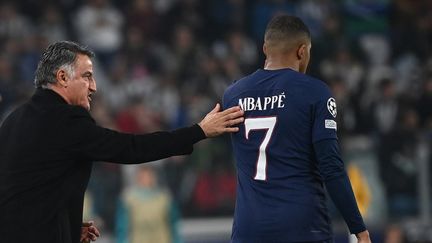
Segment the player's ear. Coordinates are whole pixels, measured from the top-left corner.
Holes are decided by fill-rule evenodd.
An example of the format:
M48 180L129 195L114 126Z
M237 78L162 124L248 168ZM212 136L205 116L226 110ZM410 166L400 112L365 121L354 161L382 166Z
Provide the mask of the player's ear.
M307 45L303 43L303 44L300 45L297 50L297 56L298 60L303 60L306 56L307 49Z
M56 78L58 83L63 87L67 87L68 83L69 80L68 75L66 71L62 69L59 69L56 73Z
M266 42L264 42L263 47L263 52L266 57L267 55L267 47Z

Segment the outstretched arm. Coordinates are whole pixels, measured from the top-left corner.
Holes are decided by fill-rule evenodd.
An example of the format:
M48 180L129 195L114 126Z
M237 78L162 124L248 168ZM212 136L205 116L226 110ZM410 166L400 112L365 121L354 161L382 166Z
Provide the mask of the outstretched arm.
M218 104L199 124L170 131L162 131L138 135L122 133L98 126L85 109L80 107L70 107L64 120L57 128L58 132L62 132L65 138L62 145L68 152L81 160L94 161L103 161L126 164L133 163L141 163L165 158L176 155L184 155L192 153L194 144L199 141L208 137L213 137L226 132L235 132L239 129L233 126L243 121L243 111L238 107L234 107L220 112L220 106Z

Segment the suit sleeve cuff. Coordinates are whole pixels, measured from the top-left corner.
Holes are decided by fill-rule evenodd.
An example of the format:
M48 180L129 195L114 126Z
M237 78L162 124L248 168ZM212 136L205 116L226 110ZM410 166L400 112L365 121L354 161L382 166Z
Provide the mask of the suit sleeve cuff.
M192 145L206 138L204 131L201 128L198 124L191 125L193 126L178 129L173 131L174 134L176 134L177 142L186 145Z
M201 127L197 124L193 124L195 125L191 126L192 131L191 134L191 139L192 143L196 143L206 138L207 138L204 132Z

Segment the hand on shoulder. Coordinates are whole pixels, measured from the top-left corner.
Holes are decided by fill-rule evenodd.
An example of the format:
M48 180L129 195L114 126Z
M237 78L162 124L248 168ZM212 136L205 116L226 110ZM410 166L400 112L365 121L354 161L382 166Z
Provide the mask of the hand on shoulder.
M244 121L243 117L244 113L238 106L227 109L223 111L220 111L220 104L216 104L215 108L206 115L204 119L200 122L198 124L204 132L207 137L214 137L222 134L228 132L237 132L239 127L232 127Z

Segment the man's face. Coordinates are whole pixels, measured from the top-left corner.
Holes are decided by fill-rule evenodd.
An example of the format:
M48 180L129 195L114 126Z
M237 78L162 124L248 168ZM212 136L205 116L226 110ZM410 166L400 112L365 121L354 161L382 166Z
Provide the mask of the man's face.
M78 54L74 67L74 71L73 75L69 78L67 90L67 97L69 104L74 105L82 106L88 110L90 110L91 95L96 92L96 82L93 76L93 68L91 59L86 55Z

